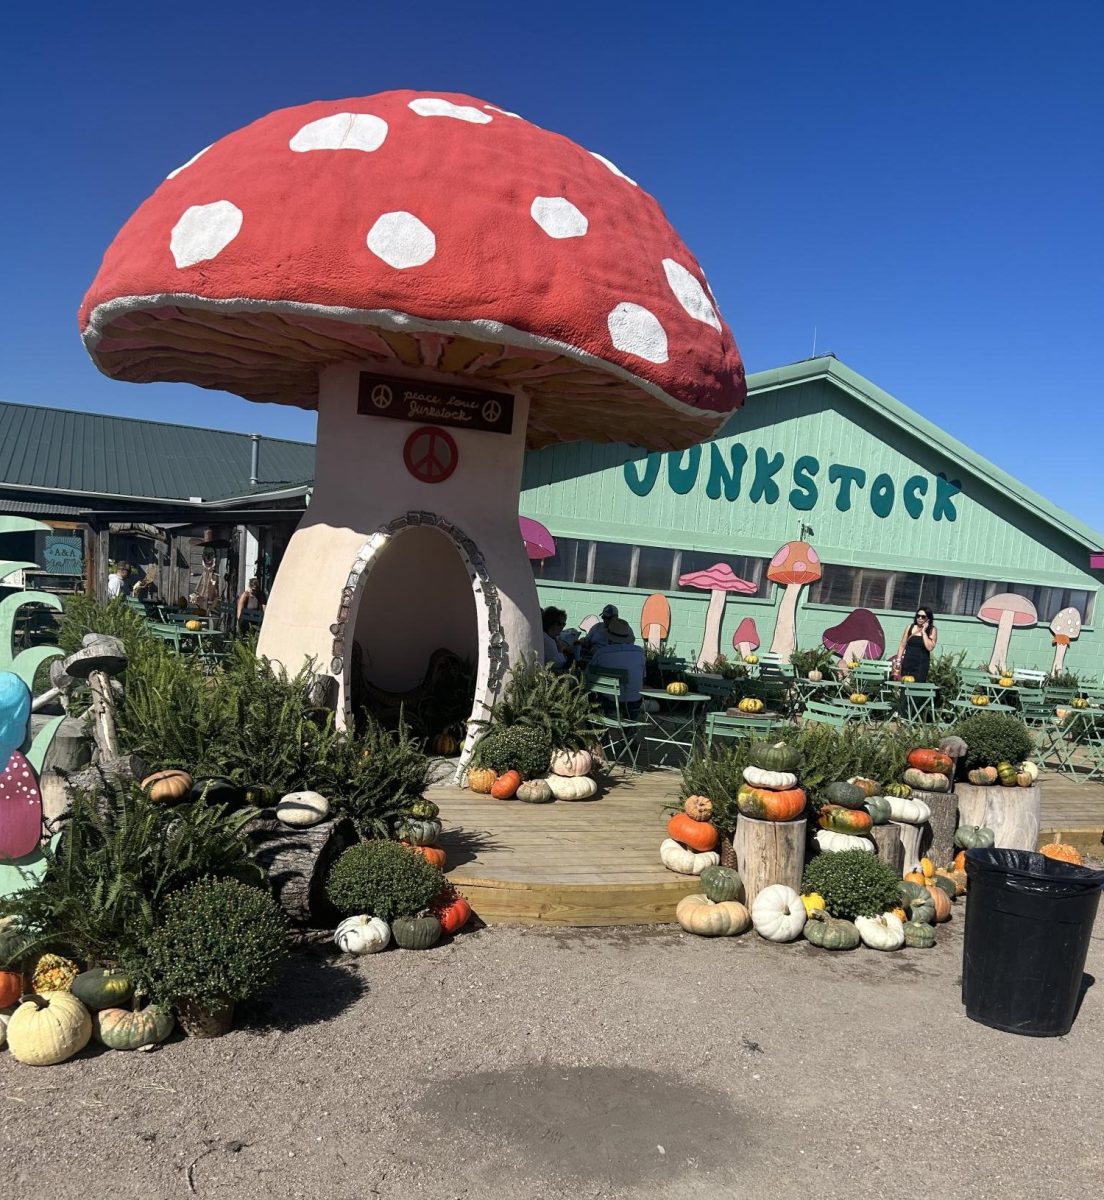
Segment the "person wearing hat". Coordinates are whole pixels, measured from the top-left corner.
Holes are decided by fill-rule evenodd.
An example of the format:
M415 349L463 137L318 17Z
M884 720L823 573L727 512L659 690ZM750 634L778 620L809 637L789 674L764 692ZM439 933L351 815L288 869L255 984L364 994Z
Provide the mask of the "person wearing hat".
M609 625L612 619L617 619L619 615L617 607L608 603L600 612L600 621L589 630L583 641L583 654L592 653L600 647L608 645L610 641L609 634Z
M608 642L596 649L590 661L590 669L615 669L626 673L627 680L622 696L628 715L635 719L640 712L645 671L645 653L643 647L636 644L633 630L627 622L615 615L606 622Z

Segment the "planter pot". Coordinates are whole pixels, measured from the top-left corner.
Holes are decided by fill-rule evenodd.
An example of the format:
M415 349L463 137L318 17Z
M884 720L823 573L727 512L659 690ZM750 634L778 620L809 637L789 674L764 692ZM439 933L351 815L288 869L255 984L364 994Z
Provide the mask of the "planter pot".
M228 1033L232 1026L234 1014L234 1002L228 1002L220 1006L215 1006L188 999L180 1002L177 1008L178 1023L187 1036L198 1038L216 1038Z
M994 830L995 847L1033 851L1037 849L1041 810L1041 792L1038 784L1026 788L995 785L983 786L959 783L956 789L959 824L987 826Z

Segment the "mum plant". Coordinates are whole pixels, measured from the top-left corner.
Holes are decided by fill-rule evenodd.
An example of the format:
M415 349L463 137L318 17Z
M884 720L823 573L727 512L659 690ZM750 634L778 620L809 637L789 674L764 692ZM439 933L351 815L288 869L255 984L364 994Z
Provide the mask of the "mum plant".
M348 915L366 914L390 922L398 917L414 915L426 909L445 888L444 875L420 855L396 842L370 841L350 847L338 859L331 870L327 885L327 894L336 908Z

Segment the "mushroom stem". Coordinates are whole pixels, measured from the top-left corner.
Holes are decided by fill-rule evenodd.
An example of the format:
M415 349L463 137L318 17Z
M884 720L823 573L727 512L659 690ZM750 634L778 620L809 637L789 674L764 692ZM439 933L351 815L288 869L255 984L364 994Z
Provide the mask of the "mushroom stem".
M1051 674L1054 675L1059 674L1063 670L1064 659L1069 643L1069 639L1060 635L1056 635L1055 642L1055 651L1052 665Z
M796 583L786 585L778 612L770 653L778 656L779 660L788 663L796 646L796 609L798 597L803 585Z
M719 641L722 615L727 593L720 589L713 589L710 594L709 605L707 611L702 643L696 666L701 667L715 663L720 657Z
M746 659L752 652L752 645L750 641L742 641L737 644L737 648L740 654L742 659Z
M845 676L850 670L849 664L853 661L859 661L866 657L869 641L865 639L860 639L851 642L846 646L841 657L840 669Z
M644 631L648 648L655 651L660 650L663 636L662 630L662 626L655 624L649 624Z
M111 762L119 757L114 710L114 703L108 677L103 671L94 671L89 674L88 681L92 695L93 735L100 753L100 762Z
M988 668L990 672L994 674L1003 673L1006 668L1006 658L1015 614L1010 611L1005 611L1001 613L997 629L993 653Z

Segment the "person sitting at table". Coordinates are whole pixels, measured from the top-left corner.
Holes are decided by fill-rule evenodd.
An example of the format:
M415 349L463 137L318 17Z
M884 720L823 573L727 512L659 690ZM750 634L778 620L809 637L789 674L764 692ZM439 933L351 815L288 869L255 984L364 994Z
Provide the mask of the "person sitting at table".
M550 605L542 611L543 641L543 662L558 672L562 672L566 664L565 647L560 639L566 625L566 611Z
M614 615L607 623L607 643L596 649L590 660L591 669L614 669L627 673L627 682L622 693L622 699L629 718L635 719L640 713L645 671L645 653L643 647L636 644L631 625Z
M610 622L619 616L617 607L608 603L600 612L600 621L589 630L583 640L582 646L584 654L589 654L610 643L609 632Z
M129 595L132 587L129 564L125 562L121 562L116 565L115 571L108 577L107 586L108 601Z
M248 587L238 596L236 617L240 634L244 636L248 630L249 624L243 617L244 612L263 612L266 604L266 598L260 586L258 578L254 577L249 580Z

